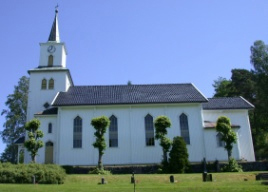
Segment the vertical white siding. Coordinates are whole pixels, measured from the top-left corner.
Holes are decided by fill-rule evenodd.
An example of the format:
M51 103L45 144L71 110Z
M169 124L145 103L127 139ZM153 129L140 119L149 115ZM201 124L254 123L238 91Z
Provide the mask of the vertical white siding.
M227 160L227 153L223 148L217 147L216 134L215 129L204 129L203 122L205 120L216 122L218 117L224 115L228 116L233 124L242 126L235 130L238 136L238 143L234 145L233 152L233 156L237 159L245 158L249 161L255 161L252 142L248 120L246 111L202 111L201 105L195 104L178 104L176 105L148 105L126 106L102 106L60 107L58 111L58 118L53 118L43 117L39 119L42 121L42 129L46 132L49 121L57 124L57 130L53 125L53 134L45 135L44 142L51 141L54 143L54 159L55 163L63 165L97 165L98 157L98 150L91 145L95 140L93 127L91 125L91 119L103 115L109 118L112 114L117 117L118 127L118 147L109 148L109 134L108 129L105 136L107 145L103 159L104 165L135 164L149 164L160 163L162 159L162 149L157 141L155 141L155 146L146 146L145 137L145 124L144 119L147 114L152 115L154 119L160 115L167 115L170 119L173 125L168 130L168 137L171 139L176 136L180 136L180 126L179 117L182 113L186 114L188 118L190 139L190 145L187 145L190 162L200 162L205 156L208 161L221 160ZM82 117L83 122L82 135L82 148L76 149L73 148L73 119L78 116ZM38 162L44 162L44 149L42 149L38 158Z
M250 125L248 117L248 111L246 110L204 110L203 112L203 116L204 120L213 121L211 122L216 122L219 116L226 116L230 119L232 124L241 126L239 127L241 128L235 130L237 134L238 138L238 142L237 143L234 147L233 156L238 160L244 159L248 161L255 161L255 157L254 153L253 144ZM210 152L206 154L209 156L207 157L211 157L214 155L218 154L219 160L222 159L227 159L227 155L226 156L226 157L219 155L221 149L216 149L218 148L211 149L211 145L210 141L212 142L214 136L214 141L216 138L215 139L216 132L214 129L212 134L211 131L205 131L206 137L206 148L211 150L212 151L206 150ZM228 153L225 151L226 154Z
M57 134L55 137L57 141L54 142L55 157L55 162L62 165L96 165L98 160L98 151L91 145L95 141L94 130L90 123L92 118L104 115L108 117L112 115L116 116L118 121L118 147L110 148L108 144L108 130L105 136L106 138L107 148L103 157L103 163L107 165L122 164L137 164L160 163L162 159L162 149L160 146L158 141L155 141L155 146L146 146L145 137L145 124L144 119L147 114L152 115L154 119L160 115L166 115L172 120L172 127L168 129L168 137L171 139L176 136L180 136L180 130L179 117L183 112L188 116L189 130L190 134L191 144L187 146L189 153L189 157L190 161L200 161L204 156L203 145L204 147L202 132L203 132L201 112L201 106L198 104L191 104L187 105L151 105L150 107L146 106L121 106L109 107L105 106L87 107L62 107L58 109L57 127ZM82 140L82 149L73 149L73 121L76 116L80 116L83 121ZM40 155L40 162L44 162L44 155ZM43 120L42 123L48 124L48 120ZM49 140L46 136L43 140ZM44 154L44 150L39 152Z

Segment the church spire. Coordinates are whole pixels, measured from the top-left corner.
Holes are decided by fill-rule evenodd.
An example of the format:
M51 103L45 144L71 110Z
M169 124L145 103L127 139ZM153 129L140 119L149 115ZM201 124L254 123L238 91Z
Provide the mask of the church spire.
M48 40L49 41L53 41L59 43L60 41L59 31L58 24L58 4L55 8L55 16L51 30Z

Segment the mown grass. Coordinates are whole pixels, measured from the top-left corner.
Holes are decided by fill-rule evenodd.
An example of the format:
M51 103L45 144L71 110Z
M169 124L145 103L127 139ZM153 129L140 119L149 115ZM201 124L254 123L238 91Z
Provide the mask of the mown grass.
M260 181L255 181L255 173L215 173L213 176L213 182L202 182L202 174L174 174L176 183L169 183L169 176L171 175L159 174L144 175L137 174L135 177L137 182L136 187L136 192L166 192L168 191L177 192L228 192L232 191L239 192L264 192L268 191L268 185L262 185ZM54 192L95 192L129 192L134 191L134 185L130 183L131 179L131 175L109 175L105 176L97 175L68 175L64 184L62 185L45 185L37 184L33 185L25 184L0 184L0 192L41 192L45 191ZM103 176L108 183L104 185L99 184Z

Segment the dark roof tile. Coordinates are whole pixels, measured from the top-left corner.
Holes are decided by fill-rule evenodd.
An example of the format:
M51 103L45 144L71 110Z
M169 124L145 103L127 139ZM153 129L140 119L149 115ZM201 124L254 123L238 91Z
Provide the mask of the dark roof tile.
M23 144L25 141L25 136L21 136L20 138L15 141L15 144Z
M139 85L121 85L99 86L76 86L70 87L67 92L60 92L56 98L53 104L55 106L61 106L84 105L99 105L122 104L138 104L161 103L196 103L207 102L207 100L195 87L195 86L189 83L190 84L161 84Z
M36 115L54 115L58 114L58 108L54 107L52 108L50 108L43 111L35 114Z
M229 109L253 109L254 107L254 105L253 105L242 97L227 97L225 98L209 98L207 103L203 103L203 109L206 110L212 110Z

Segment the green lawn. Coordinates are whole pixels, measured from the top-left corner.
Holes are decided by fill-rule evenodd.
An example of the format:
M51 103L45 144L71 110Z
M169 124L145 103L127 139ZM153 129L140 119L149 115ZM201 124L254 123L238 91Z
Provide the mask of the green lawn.
M268 185L262 185L260 181L255 181L255 173L213 173L213 182L202 182L202 174L174 174L176 182L174 183L169 183L169 175L156 174L146 175L135 175L137 183L136 186L136 192L164 192L168 191L177 192L222 192L220 191L227 192L233 191L240 192L268 192ZM101 181L102 176L98 175L68 175L64 185L47 185L11 184L0 184L0 192L41 192L45 191L52 192L129 192L134 191L134 185L130 184L131 178L131 174L127 175L113 175L103 176L108 183L104 185L97 184Z

